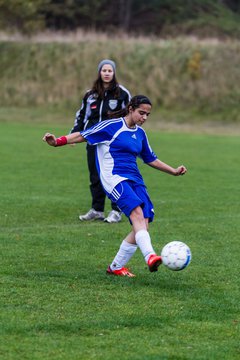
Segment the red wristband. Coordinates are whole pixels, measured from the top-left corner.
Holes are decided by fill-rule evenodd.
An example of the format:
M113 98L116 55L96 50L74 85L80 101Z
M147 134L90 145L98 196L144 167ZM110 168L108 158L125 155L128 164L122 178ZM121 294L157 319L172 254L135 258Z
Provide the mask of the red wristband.
M67 137L66 136L62 136L56 139L56 148L58 146L62 146L67 144Z

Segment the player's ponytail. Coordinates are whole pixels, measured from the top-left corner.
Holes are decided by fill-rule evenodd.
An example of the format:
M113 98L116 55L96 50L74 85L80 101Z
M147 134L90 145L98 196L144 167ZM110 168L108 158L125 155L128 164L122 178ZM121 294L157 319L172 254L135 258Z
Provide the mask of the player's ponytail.
M133 97L132 97L130 101L126 107L120 110L113 112L109 112L108 115L109 119L122 117L126 116L129 112L129 110L130 108L134 110L138 108L141 104L148 104L152 106L152 104L148 97L147 97L144 95L137 95Z
M127 107L125 108L124 108L120 110L112 112L109 111L108 114L108 118L110 119L123 117L127 115L128 113Z

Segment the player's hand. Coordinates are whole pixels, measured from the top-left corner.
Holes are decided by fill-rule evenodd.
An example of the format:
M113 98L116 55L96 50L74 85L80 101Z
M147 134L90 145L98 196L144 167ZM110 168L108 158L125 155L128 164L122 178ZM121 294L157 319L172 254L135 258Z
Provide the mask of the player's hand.
M180 165L182 166L179 166L176 170L175 176L184 175L187 171L186 167L184 165Z
M50 146L56 146L56 139L55 135L54 135L50 133L46 133L43 138L43 141L47 142Z

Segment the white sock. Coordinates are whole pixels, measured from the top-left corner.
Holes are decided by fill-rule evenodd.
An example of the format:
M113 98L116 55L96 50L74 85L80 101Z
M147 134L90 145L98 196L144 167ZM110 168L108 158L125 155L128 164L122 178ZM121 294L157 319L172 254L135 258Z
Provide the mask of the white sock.
M123 240L118 252L115 257L110 267L113 270L118 270L125 266L129 261L134 254L137 249L137 245L128 243L127 241Z
M140 249L143 255L146 262L147 263L150 256L150 255L155 254L155 252L153 248L151 243L151 239L149 234L147 230L140 230L135 234L135 238L136 242Z

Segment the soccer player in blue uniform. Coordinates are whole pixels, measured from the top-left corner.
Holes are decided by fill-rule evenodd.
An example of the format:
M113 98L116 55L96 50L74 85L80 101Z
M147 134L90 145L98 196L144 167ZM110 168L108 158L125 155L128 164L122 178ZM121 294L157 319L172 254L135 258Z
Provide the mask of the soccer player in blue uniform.
M148 194L144 181L139 171L136 160L138 156L148 165L156 169L175 176L184 175L187 170L184 165L174 168L158 159L156 155L152 150L148 141L147 135L141 126L147 119L151 111L152 105L149 99L143 95L137 95L132 98L126 108L114 113L116 118L99 123L91 128L84 131L71 134L57 138L53 134L45 133L43 140L52 146L59 146L86 141L92 145L96 145L97 159L97 167L103 187L108 197L115 202L121 211L128 217L132 227L131 231L122 242L118 251L112 262L107 269L107 273L112 275L134 277L135 275L130 272L125 266L134 254L138 247L141 251L151 273L157 270L162 261L160 256L156 255L151 243L151 239L148 230L148 226L149 222L153 221L154 213L153 205Z

